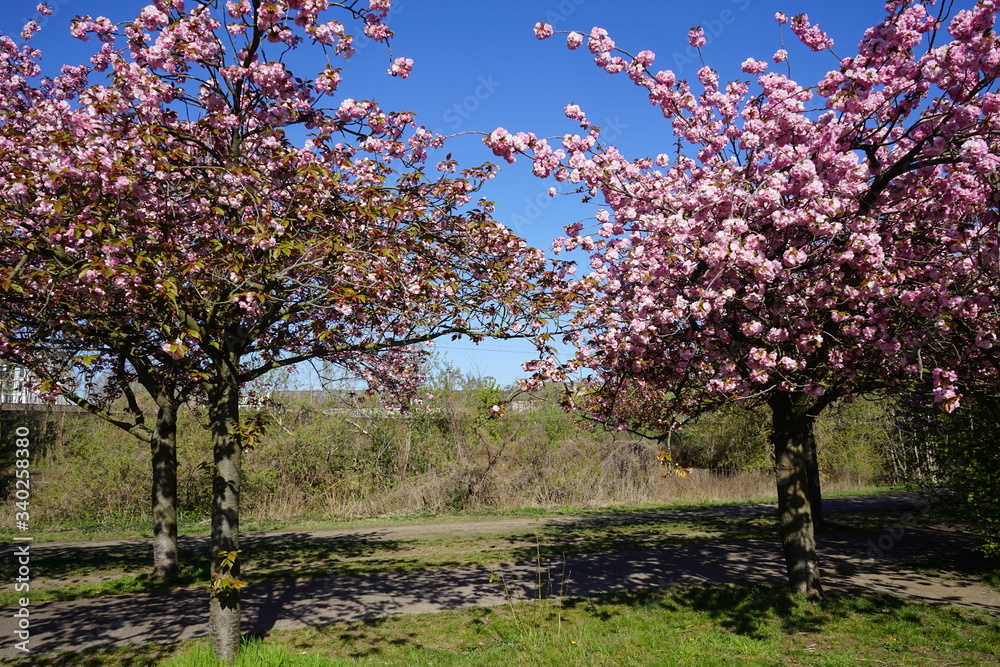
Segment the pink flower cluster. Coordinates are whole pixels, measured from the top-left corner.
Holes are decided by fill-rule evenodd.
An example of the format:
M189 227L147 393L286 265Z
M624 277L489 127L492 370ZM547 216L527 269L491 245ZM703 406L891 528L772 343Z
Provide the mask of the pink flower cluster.
M541 40L550 37L554 34L553 28L550 24L539 22L534 26L534 33L537 38Z
M407 78L411 73L413 65L413 60L408 58L398 57L395 60L389 70L389 74L403 78Z
M693 27L688 31L689 45L695 48L699 48L706 45L706 41L704 34L704 29L699 26L697 27Z
M811 25L807 14L802 14L792 18L790 26L794 34L799 38L801 42L815 51L822 51L832 48L834 42L817 26Z

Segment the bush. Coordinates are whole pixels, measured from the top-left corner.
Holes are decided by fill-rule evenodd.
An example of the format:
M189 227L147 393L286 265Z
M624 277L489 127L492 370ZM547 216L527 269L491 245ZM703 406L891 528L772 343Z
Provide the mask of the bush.
M1000 396L978 396L951 414L933 412L927 401L909 412L909 438L921 440L928 455L922 460L924 471L922 486L946 497L948 510L979 533L983 539L981 549L988 556L1000 556L1000 449Z
M893 424L896 402L886 397L861 397L851 402L840 401L830 406L820 414L815 427L819 467L822 475L839 480L849 479L857 484L865 484L877 479L889 477L890 453L897 445L898 434Z
M244 410L244 418L263 417L270 426L244 455L243 518L250 525L332 515L369 516L394 513L632 504L725 497L724 490L736 490L745 480L753 486L739 497L758 497L772 469L768 409L730 405L673 434L673 461L725 474L694 473L689 479L665 477L656 457L660 444L623 432L581 428L578 418L559 408L560 387L552 387L509 404L501 414L491 409L510 394L488 378L470 377L448 368L430 381L421 405L407 412L388 410L373 398L360 401L348 391L275 391L273 402ZM149 528L149 446L92 416L33 426L31 431L47 434L32 464L32 476L42 482L33 495L33 517L39 525L104 523ZM832 412L819 431L821 467L829 474L866 483L883 462L876 428L887 407L860 402ZM178 510L184 524L207 519L211 502L212 450L198 407L181 409L178 416Z
M766 406L743 404L728 404L701 417L675 435L671 446L673 459L684 467L705 468L728 474L740 472L759 472L773 470L773 453L769 438L770 426L770 413Z
M891 454L898 445L899 435L893 425L895 402L884 398L859 398L851 402L837 402L821 413L815 425L820 472L827 478L864 485L886 476L891 465ZM673 435L671 446L673 459L685 466L710 469L725 474L748 473L770 473L773 469L773 451L770 439L771 413L766 405L750 403L732 403L706 414Z

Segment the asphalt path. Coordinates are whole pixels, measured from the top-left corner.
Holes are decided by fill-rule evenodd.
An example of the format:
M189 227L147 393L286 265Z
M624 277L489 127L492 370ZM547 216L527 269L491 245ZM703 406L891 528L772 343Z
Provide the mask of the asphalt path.
M775 539L703 543L638 551L587 554L489 569L482 566L258 583L243 591L243 632L264 635L270 631L361 619L505 604L508 594L517 599L536 599L541 581L543 594L571 597L703 582L781 584L786 580L779 541ZM824 500L827 515L845 511L880 511L886 526L878 531L824 535L819 538L822 574L826 588L882 591L930 602L976 607L1000 616L1000 593L967 580L924 576L893 567L895 563L921 556L957 553L971 546L970 535L945 526L917 527L911 525L925 508L913 494ZM203 589L34 604L28 607L29 652L36 654L152 643L171 643L207 635L208 592ZM486 522L462 522L341 531L249 535L244 542L249 551L255 541L272 540L348 539L367 541L401 541L418 537L498 533L537 528L535 519L508 519ZM650 512L641 516L666 520L774 514L774 504ZM113 543L41 544L31 546L31 554L55 549L69 558L142 546L148 549L148 540ZM16 606L0 615L0 660L24 655L16 646L19 620ZM570 527L619 518L618 514L544 519L540 523ZM202 549L198 538L189 538L188 548Z

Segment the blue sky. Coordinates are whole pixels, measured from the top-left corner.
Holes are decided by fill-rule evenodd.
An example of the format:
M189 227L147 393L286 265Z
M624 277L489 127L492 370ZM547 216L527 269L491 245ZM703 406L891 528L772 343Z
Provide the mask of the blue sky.
M882 19L882 3L877 0L845 0L835 3L800 0L702 0L698 2L635 0L626 4L604 0L508 0L503 3L462 0L395 0L388 24L397 32L392 44L393 55L415 60L413 74L405 81L385 75L390 57L383 45L362 42L358 56L344 64L342 96L377 100L385 108L413 111L428 128L454 136L448 148L464 165L498 160L481 144L481 134L499 127L556 137L579 129L562 112L566 104L577 103L626 156L639 157L672 151L673 141L669 125L625 75L609 75L596 67L588 50L568 51L563 34L541 42L531 32L536 21L546 21L559 30L589 31L594 25L606 28L619 47L633 53L649 48L658 56L653 69L673 69L679 77L693 80L702 61L687 45L687 28L700 24L706 31L705 62L719 71L721 80L748 78L738 68L748 56L767 61L782 44L790 51L791 75L805 85L814 83L838 61L828 53L815 54L800 46L785 25L780 35L773 13L807 14L836 40L835 51L841 56L852 55L864 30ZM510 166L503 162L501 175L487 186L484 195L497 202L496 217L538 247L547 248L569 223L592 216L598 204L583 205L570 196L551 199L545 193L552 183L532 177L529 164L521 161ZM96 45L71 39L67 30L73 15L104 15L117 22L133 18L146 3L142 0L49 0L56 13L47 19L35 45L42 50L46 68L83 61ZM519 365L533 355L527 345L492 341L477 346L460 341L438 345L452 363L506 384L523 375ZM0 33L18 34L25 19L33 17L36 0L5 0L0 6ZM324 67L318 51L314 69L307 63L297 74L309 78ZM956 10L972 4L972 0L958 0ZM330 18L345 18L334 9Z

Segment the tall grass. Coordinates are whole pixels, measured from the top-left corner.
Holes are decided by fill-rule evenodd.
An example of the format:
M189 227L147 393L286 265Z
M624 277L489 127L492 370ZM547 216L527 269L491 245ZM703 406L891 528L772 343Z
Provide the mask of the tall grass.
M760 411L732 408L709 416L689 428L676 443L675 459L695 467L688 478L674 476L656 460L659 444L614 432L583 429L558 406L554 395L542 395L509 407L502 419L491 418L490 407L502 399L503 392L489 381L464 378L436 389L426 408L403 413L387 411L374 401L361 402L342 393L285 392L278 403L260 409L269 426L265 436L244 457L243 520L249 523L335 516L350 518L402 514L622 505L735 502L772 498L774 489L767 439L767 415ZM145 444L94 417L44 419L32 469L32 519L35 528L110 526L140 530L149 524L150 455ZM818 429L825 492L868 486L885 475L890 463L885 438L873 440L871 424L885 418L885 407L870 401L831 410ZM182 526L206 521L209 515L211 451L205 424L197 409L183 409L179 419L178 498ZM0 507L0 520L6 521L14 503ZM11 486L0 479L0 488L9 494Z

